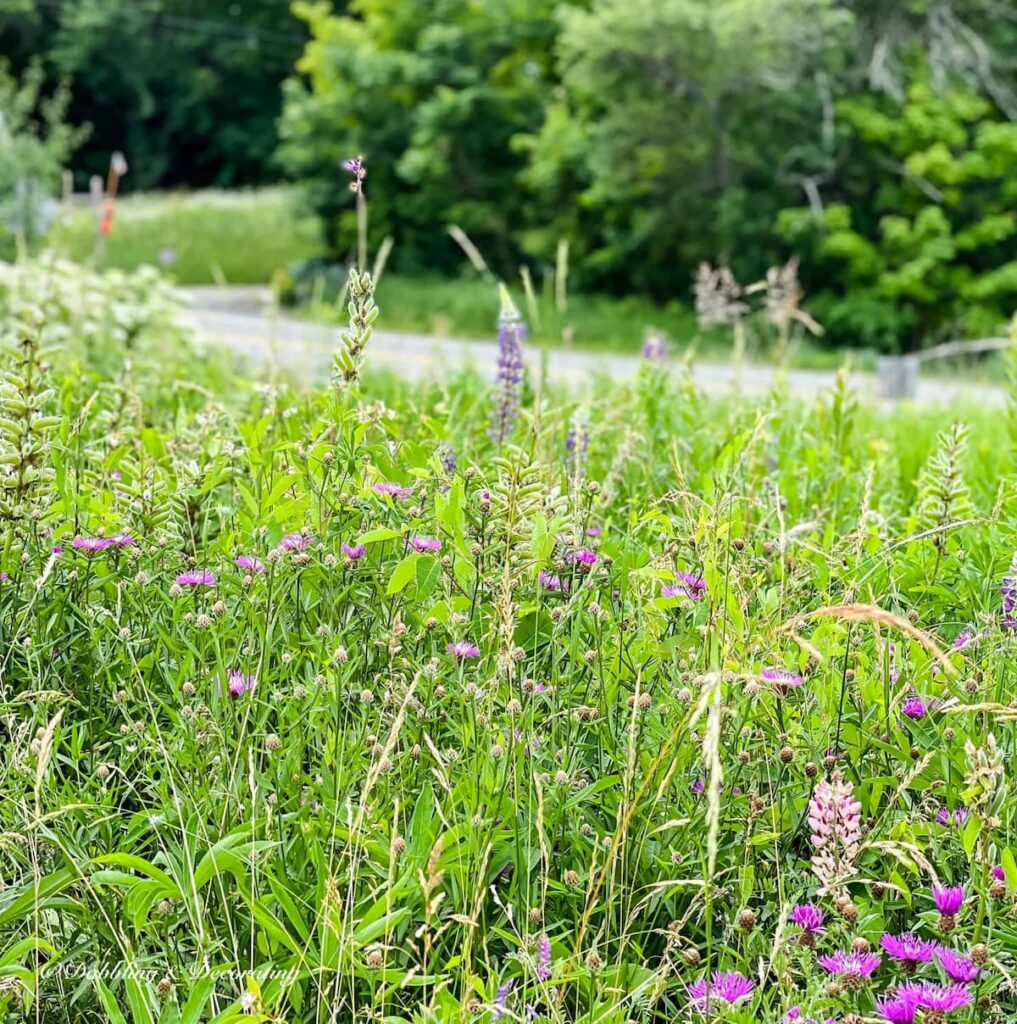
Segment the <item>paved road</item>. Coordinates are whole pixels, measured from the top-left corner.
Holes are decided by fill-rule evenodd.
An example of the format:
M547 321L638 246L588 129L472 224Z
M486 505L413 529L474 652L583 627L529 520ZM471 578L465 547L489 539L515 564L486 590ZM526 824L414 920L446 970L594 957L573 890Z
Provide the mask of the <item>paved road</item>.
M195 324L203 338L226 345L256 363L268 363L312 379L320 379L328 373L339 333L336 329L271 312L265 289L233 287L181 289ZM444 338L429 335L380 329L374 332L366 352L369 366L389 368L415 380L441 368L474 364L480 372L493 375L498 349L494 341ZM641 362L637 357L606 354L558 347L547 354L550 379L573 383L599 371L615 378L632 377ZM709 393L723 393L736 389L744 393L764 393L774 385L778 371L767 366L696 362L692 370L695 383ZM953 381L948 378L926 378L919 381L918 402L938 404L964 400L993 405L1005 404L1005 392L1000 388ZM835 379L830 371L790 370L784 373L791 393L805 397L830 389ZM853 387L864 397L876 397L876 380L871 373L852 374ZM531 349L530 360L539 358Z

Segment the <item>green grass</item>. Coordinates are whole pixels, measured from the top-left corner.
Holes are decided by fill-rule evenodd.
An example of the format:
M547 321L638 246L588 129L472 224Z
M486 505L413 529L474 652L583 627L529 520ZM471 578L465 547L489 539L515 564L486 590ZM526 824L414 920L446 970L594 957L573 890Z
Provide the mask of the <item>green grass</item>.
M113 230L107 241L104 253L96 248L95 218L91 208L77 207L63 214L47 243L72 259L102 267L130 270L145 264L163 266L180 285L268 283L277 270L314 256L321 250L317 223L297 210L292 192L281 188L236 192L210 191L127 196L117 203ZM172 250L173 260L163 265L160 257L164 250Z

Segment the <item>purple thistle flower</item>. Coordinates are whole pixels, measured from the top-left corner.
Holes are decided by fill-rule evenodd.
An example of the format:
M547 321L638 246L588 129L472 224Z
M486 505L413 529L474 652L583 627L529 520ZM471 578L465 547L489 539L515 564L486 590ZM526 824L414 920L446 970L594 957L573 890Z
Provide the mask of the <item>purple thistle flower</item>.
M522 351L522 343L525 337L525 324L503 285L501 291L501 308L498 321L498 341L499 349L495 382L494 405L489 436L500 446L511 436L520 403L520 388L524 369Z
M838 951L833 954L819 957L817 962L831 973L844 977L859 978L867 978L881 965L881 958L879 954L873 953L867 953Z
M591 567L598 562L598 557L596 553L586 548L581 548L565 554L564 559L567 563L576 564L586 567Z
M478 646L468 641L463 640L449 643L447 649L449 654L453 656L457 661L462 661L466 659L477 657L481 654Z
M412 486L404 486L390 482L381 482L373 484L373 489L378 493L384 495L391 496L401 501L407 500L412 494L413 490Z
M238 670L232 670L228 673L227 682L227 687L229 695L234 698L238 698L251 691L255 688L257 681L256 675L246 675L242 672Z
M412 538L410 542L411 546L418 552L435 552L441 549L441 540L419 535Z
M585 529L585 536L592 538L597 538L601 536L603 532L602 528L595 526L591 526Z
M906 969L912 969L919 963L928 962L932 960L939 945L935 942L921 939L913 933L905 933L899 936L884 934L881 939L880 944L891 958L902 963Z
M205 570L194 570L178 574L175 579L175 585L182 587L212 587L216 585L216 577L211 571Z
M701 779L697 779L691 784L690 788L694 795L701 795L705 789L705 782Z
M346 558L353 562L357 561L365 555L367 547L363 544L351 545L345 542L341 544L341 551Z
M313 539L298 532L294 532L286 535L280 540L277 546L278 550L300 552L305 550L313 544Z
M992 866L991 873L992 877L997 881L1004 882L1006 881L1006 874L1004 868L999 865Z
M813 904L799 904L794 907L789 915L789 919L792 924L802 929L803 935L812 935L822 934L826 931L823 926L824 916L821 908Z
M537 943L538 953L537 976L539 980L546 981L551 977L552 969L552 953L550 940L546 934L542 934L538 939Z
M763 668L759 674L762 680L770 683L780 690L798 687L804 683L804 678L800 675L782 668Z
M9 581L10 577L9 573L3 571L0 575L0 582L5 582Z
M899 988L898 993L899 999L925 1011L935 1013L940 1016L971 1005L973 998L969 990L964 986L955 984L944 986L929 982L909 982Z
M952 983L970 983L977 979L981 969L974 961L950 948L946 947L941 947L936 954L938 961Z
M734 972L714 972L709 981L703 976L689 986L688 990L691 1001L701 1009L707 1009L711 1002L723 1002L733 1006L751 997L755 987L753 982L740 973Z
M675 584L662 587L661 593L663 597L668 598L679 597L694 601L701 601L709 590L703 578L693 573L677 572Z
M903 704L902 709L903 714L910 719L915 720L919 720L927 716L928 710L926 705L916 693L906 699Z
M936 906L940 914L946 916L955 916L962 907L965 897L965 891L963 886L950 887L934 883L932 887L932 895Z
M246 571L259 574L265 572L265 565L259 558L251 556L239 555L235 560L238 567Z
M914 1024L917 1011L917 1006L911 1002L902 998L894 997L880 999L876 1001L877 1010L889 1024Z

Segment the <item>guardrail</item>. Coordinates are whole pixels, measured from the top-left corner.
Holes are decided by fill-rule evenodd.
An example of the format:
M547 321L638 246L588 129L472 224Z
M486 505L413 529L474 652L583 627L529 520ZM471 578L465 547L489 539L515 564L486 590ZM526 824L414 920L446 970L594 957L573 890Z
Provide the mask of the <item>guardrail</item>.
M964 341L950 341L921 351L900 356L881 357L877 363L877 386L880 397L889 400L905 400L914 398L917 393L920 371L923 364L939 359L978 354L1008 349L1015 343L1011 338L994 337Z

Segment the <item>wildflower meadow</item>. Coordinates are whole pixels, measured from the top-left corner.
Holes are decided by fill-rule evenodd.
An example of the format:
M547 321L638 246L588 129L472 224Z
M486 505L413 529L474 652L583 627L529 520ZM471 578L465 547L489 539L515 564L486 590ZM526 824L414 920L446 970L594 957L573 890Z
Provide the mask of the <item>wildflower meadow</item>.
M413 385L371 371L371 332L382 319L370 274L352 271L331 381L267 380L199 347L155 276L93 273L42 258L4 273L0 432L0 1020L129 1024L548 1021L575 1024L932 1024L1012 1021L1017 1015L1017 869L1012 782L1017 705L1017 407L887 408L860 402L846 373L819 399L804 401L780 384L767 394L707 398L654 338L633 380L549 381L513 299L501 295L497 380L450 366Z

